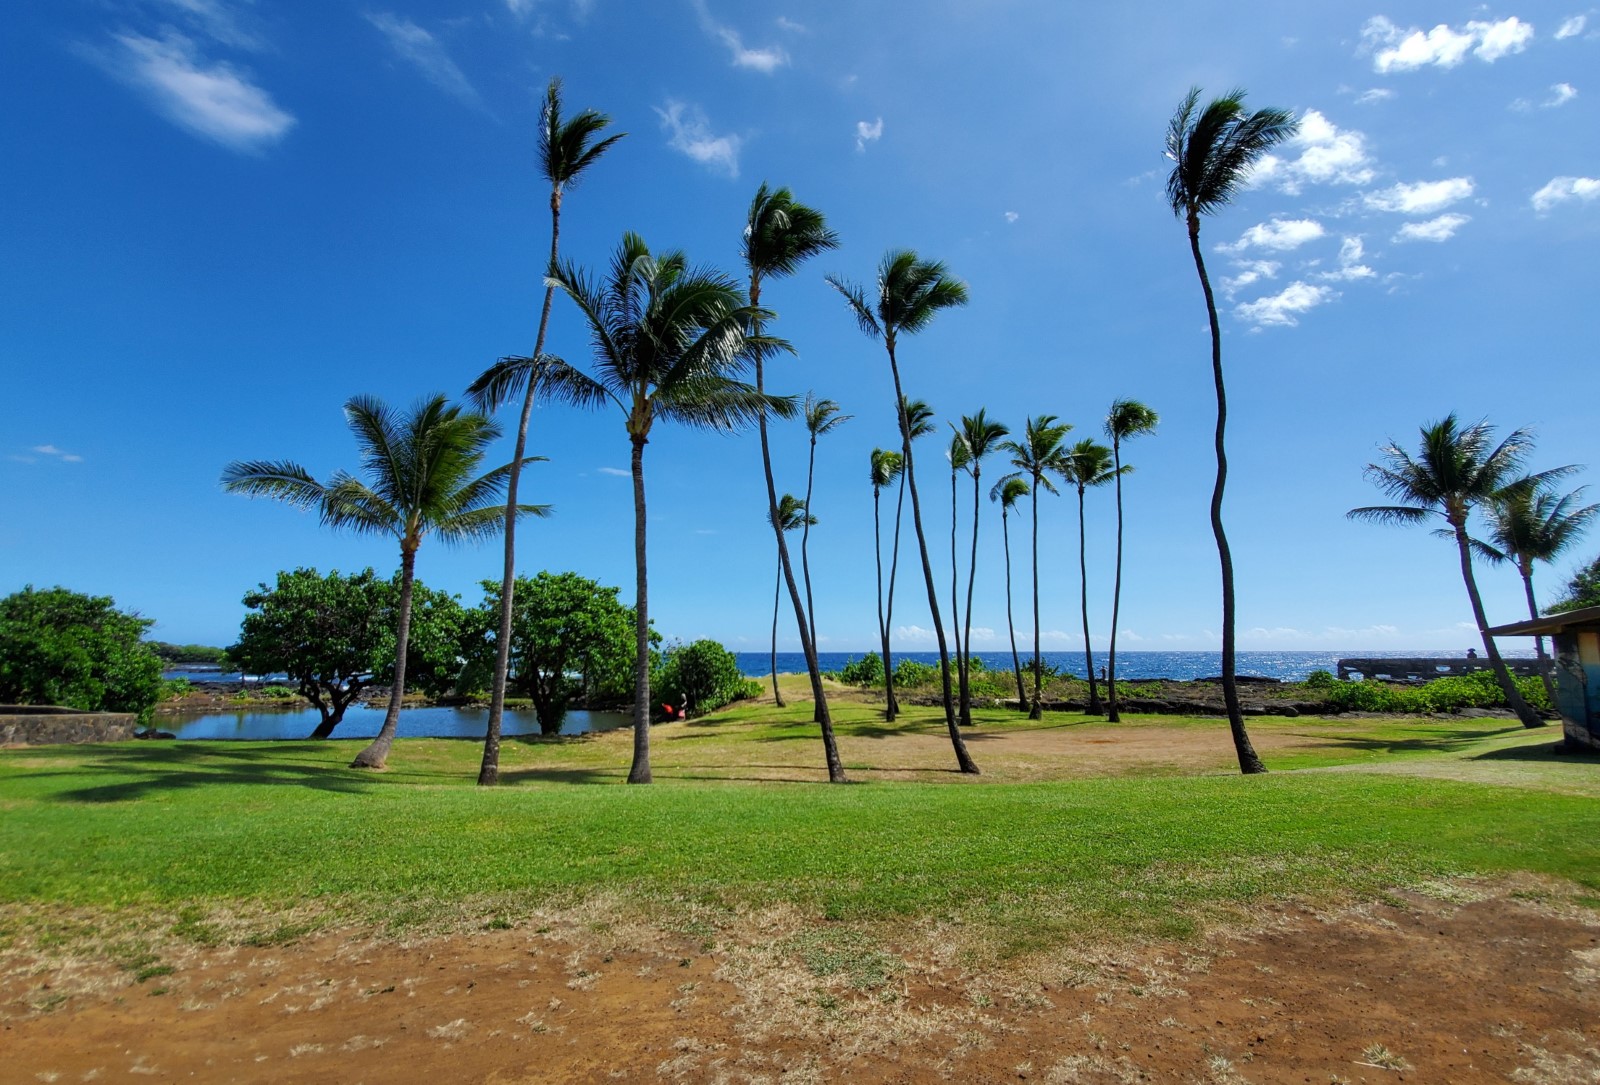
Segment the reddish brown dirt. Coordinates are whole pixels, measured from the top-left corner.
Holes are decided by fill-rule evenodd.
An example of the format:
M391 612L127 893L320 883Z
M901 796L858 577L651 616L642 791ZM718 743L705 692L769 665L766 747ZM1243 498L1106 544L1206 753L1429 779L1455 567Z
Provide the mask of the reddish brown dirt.
M1528 885L1432 895L1405 895L1386 904L1328 913L1289 905L1258 916L1250 928L1185 943L1073 950L996 969L968 970L923 949L883 982L861 989L813 974L753 928L717 944L668 934L641 941L617 934L541 933L535 928L487 931L402 943L324 934L289 946L198 950L171 973L139 982L106 966L98 989L80 967L31 970L13 953L0 986L0 1081L445 1082L513 1083L603 1080L741 1082L1168 1082L1237 1083L1514 1082L1559 1085L1600 1082L1600 915L1583 909L1522 899ZM62 989L76 993L41 1011Z

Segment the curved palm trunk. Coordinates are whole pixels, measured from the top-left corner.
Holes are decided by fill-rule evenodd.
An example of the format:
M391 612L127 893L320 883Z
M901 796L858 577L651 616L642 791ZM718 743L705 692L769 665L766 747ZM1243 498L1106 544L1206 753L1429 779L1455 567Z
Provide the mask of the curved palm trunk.
M1535 636L1536 655L1539 661L1540 675L1551 705L1558 704L1556 691L1549 667L1543 636ZM1536 619L1540 616L1532 583L1532 561L1520 562L1519 571L1523 579L1530 617Z
M884 661L886 676L886 722L892 722L897 718L899 706L894 687L894 669L890 655L890 631L893 627L893 607L897 581L898 559L906 482L902 465L897 501L895 525L891 551L891 565L887 596L886 623L884 642Z
M1525 728L1531 729L1546 726L1545 721L1527 704L1504 662L1494 638L1488 632L1488 625L1472 567L1469 541L1464 522L1451 517L1451 526L1458 545L1462 574L1478 629L1497 681L1508 704Z
M973 467L974 501L973 508L972 543L969 564L969 574L965 613L965 627L963 636L966 652L963 657L960 713L962 726L971 726L971 689L970 668L972 611L979 532L980 505L980 471L978 463L974 460Z
M1113 445L1117 514L1116 541L1116 558L1112 614L1107 673L1107 722L1120 722L1116 689L1116 645L1120 606L1120 593L1122 576L1123 530L1123 511L1120 460L1120 441L1114 437Z
M830 783L844 783L846 779L831 722L815 648L805 607L795 580L783 530L778 515L778 501L771 465L770 449L765 412L757 417L765 481L769 500L769 517L775 532L779 564L792 601L814 700L815 722L819 722L825 753L825 759ZM757 392L764 392L764 360L760 349L755 352L755 372ZM750 300L752 307L759 304L759 278L751 276ZM759 335L760 329L758 322L754 331Z
M952 695L949 652L937 600L937 591L920 513L920 502L914 475L914 463L909 423L904 407L905 402L892 339L885 339L892 372L903 445L903 470L912 500L913 519L925 580L931 615L940 656L943 704L947 727L961 773L978 774L979 770L966 748L957 724Z
M633 485L635 513L636 613L636 657L633 758L627 781L631 784L646 784L652 781L650 762L650 678L648 594L646 533L646 503L643 468L643 453L647 438L635 435L632 439L631 473Z
M1034 472L1032 480L1033 523L1032 528L1032 595L1034 632L1033 651L1033 694L1029 710L1029 720L1042 720L1042 663L1040 647L1040 624L1038 558L1038 492L1040 484L1040 473Z
M776 667L778 618L782 584L780 563L775 572L775 579L771 647L771 677L775 706L780 708L786 707L779 689L778 674Z
M883 573L881 553L880 489L875 485L873 490L874 512L875 562L877 581L877 593L878 617L883 664L886 671L885 682L887 691L891 697L886 710L886 720L890 721L894 719L892 700L892 676L888 675L889 659L889 639L887 619L884 606Z
M357 755L349 767L358 768L383 769L397 733L400 712L404 697L406 661L408 652L414 580L414 569L416 545L402 542L402 577L397 630L394 678L384 723L374 741Z
M958 473L952 465L952 486L951 551L951 581L952 597L951 616L952 636L954 643L957 690L957 721L963 727L970 722L964 710L968 699L966 670L964 662L961 611L960 607L957 550Z
M1103 712L1092 661L1087 602L1085 519L1085 487L1078 485L1080 532L1080 593L1083 633L1085 644L1086 670L1090 691L1087 713L1098 715Z
M1245 727L1239 700L1235 670L1235 596L1233 563L1222 519L1222 508L1227 472L1225 447L1226 397L1221 357L1220 332L1213 292L1204 264L1199 241L1199 215L1191 211L1188 216L1188 229L1192 252L1206 302L1212 345L1212 365L1217 401L1217 421L1215 433L1216 477L1210 508L1211 521L1219 556L1223 599L1222 630L1222 686L1229 725L1241 773L1248 774L1267 772L1266 767L1254 750Z
M1016 642L1012 602L1011 573L1011 563L1009 547L1008 516L1005 508L1002 504L1002 522L1004 543L1008 631L1013 658L1014 672L1017 685L1019 710L1027 710L1027 700Z
M814 651L818 651L814 603L808 556L809 531L811 524L811 504L813 491L816 436L811 435L806 494L803 512L801 557L802 561L802 575L805 588L806 612L810 637ZM825 700L819 695L814 702L814 722L821 724L827 707Z
M545 344L555 287L546 285L534 349L536 373L530 376L520 415L511 468L507 478L507 500L504 533L504 561L498 634L488 722L478 783L481 787L498 784L500 747L512 632L515 567L515 529L518 501L518 487L537 387L537 365ZM552 188L551 201L552 231L549 267L555 265L558 253L561 194L559 188Z

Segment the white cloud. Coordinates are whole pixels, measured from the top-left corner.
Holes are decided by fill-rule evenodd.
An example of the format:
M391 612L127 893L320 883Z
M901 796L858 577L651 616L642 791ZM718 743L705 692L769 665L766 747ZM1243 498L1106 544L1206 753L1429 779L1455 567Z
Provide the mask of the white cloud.
M779 47L749 48L745 46L740 35L732 28L716 21L712 16L704 0L691 0L703 30L721 42L730 50L733 66L770 74L788 63L788 55Z
M175 124L230 149L254 154L281 139L295 123L295 117L278 107L269 94L251 81L250 75L224 62L210 62L202 57L191 38L170 30L161 40L127 31L113 36L118 48L114 54L95 54L113 75L147 94L157 109Z
M1560 176L1553 179L1531 196L1531 203L1536 212L1544 213L1561 203L1574 199L1587 202L1600 198L1600 179L1582 177Z
M83 456L76 454L70 453L52 444L44 444L31 447L30 451L43 456L54 458L67 463L76 463L83 462ZM35 458L31 456L12 456L11 458L19 462L35 462Z
M1359 95L1355 100L1357 104L1373 104L1389 100L1395 96L1395 92L1391 89L1385 88L1372 88Z
M779 16L776 23L779 28L787 32L801 34L808 33L808 28L803 24L783 16Z
M907 640L917 642L929 642L935 639L933 631L916 625L896 627L895 638L899 640Z
M1341 241L1337 270L1318 273L1316 277L1320 280L1329 282L1354 281L1376 277L1373 269L1362 262L1364 255L1364 243L1360 236L1344 236Z
M1374 69L1379 72L1408 71L1430 66L1449 69L1458 66L1470 52L1489 64L1509 54L1522 52L1534 36L1533 27L1513 16L1496 22L1470 21L1459 30L1442 23L1427 31L1415 27L1404 31L1386 17L1374 16L1362 28L1363 48L1373 52Z
M856 147L859 152L864 152L868 143L874 143L880 140L883 134L884 125L881 116L875 122L858 121L856 125Z
M1580 15L1565 19L1554 35L1557 40L1564 40L1581 34L1586 26L1586 16Z
M598 473L610 476L619 477L631 477L631 473L628 469L624 469L611 467L597 467Z
M1238 275L1224 278L1221 285L1230 298L1239 291L1267 279L1275 278L1281 267L1280 263L1275 261L1257 260L1255 261L1237 261L1236 264L1242 269Z
M1422 223L1405 223L1393 237L1394 242L1425 241L1438 243L1451 239L1461 226L1470 221L1470 216L1462 214L1448 213Z
M1561 82L1551 86L1551 97L1541 104L1543 108L1556 108L1566 104L1578 96L1578 91L1569 83Z
M1366 194L1363 199L1367 207L1376 210L1418 215L1431 214L1472 195L1475 186L1471 177L1456 177L1432 182L1400 183L1381 191Z
M1324 236L1325 230L1319 222L1309 219L1286 220L1274 219L1268 222L1255 225L1246 230L1236 242L1230 245L1219 245L1218 252L1237 253L1253 248L1275 251L1288 251Z
M1337 297L1337 292L1326 286L1315 286L1297 280L1278 294L1240 305L1234 310L1238 317L1257 326L1296 326L1300 315Z
M426 79L441 90L465 104L476 105L480 102L478 93L438 40L428 31L407 19L387 13L366 13L366 19L382 34L399 57L416 67Z
M1286 146L1299 152L1296 157L1286 158L1275 155L1265 155L1259 160L1251 174L1249 184L1275 184L1286 193L1297 194L1304 183L1328 184L1333 183L1364 185L1371 182L1374 175L1363 132L1338 128L1317 110L1308 110L1299 119L1299 130Z
M656 112L661 119L663 128L669 135L668 146L713 171L736 179L739 174L738 156L742 140L736 135L716 135L711 132L708 121L703 111L676 100L668 100L664 108L656 108Z
M218 43L248 50L259 50L266 47L262 38L244 25L246 20L239 10L223 0L160 0L165 4L181 13L193 27Z
M1019 218L1019 213L1012 211L1003 212L1006 223L1015 223Z

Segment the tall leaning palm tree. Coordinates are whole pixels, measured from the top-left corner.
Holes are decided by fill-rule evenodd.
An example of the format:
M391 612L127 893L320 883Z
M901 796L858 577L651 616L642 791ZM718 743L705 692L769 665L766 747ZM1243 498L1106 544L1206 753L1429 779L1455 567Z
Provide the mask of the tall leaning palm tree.
M777 515L779 524L785 533L811 526L817 521L807 512L803 501L786 492L780 499ZM782 584L782 568L780 562L776 564L771 645L771 677L775 707L786 707L779 687L776 656L779 613Z
M892 630L895 595L898 579L898 562L906 489L906 476L903 456L894 452L898 487L885 620L886 628ZM936 431L934 412L924 400L901 397L901 403L907 419L910 434L913 442ZM898 714L899 707L893 684L894 667L889 652L889 640L885 638L884 664L886 675L886 698L891 712L885 718L892 722Z
M1030 483L1019 477L1009 476L1002 479L991 488L990 498L1001 505L1005 563L1007 614L1008 631L1013 658L1015 679L1017 684L1019 710L1028 711L1028 704L1016 641L1012 602L1011 577L1011 563L1009 546L1008 515L1022 497L1028 496L1031 491Z
M1088 437L1074 443L1065 453L1064 479L1076 489L1078 501L1080 567L1080 600L1086 669L1090 691L1087 713L1098 715L1103 712L1093 663L1087 601L1085 514L1085 497L1087 489L1108 484L1116 477L1112 450Z
M1124 472L1120 457L1122 442L1153 432L1159 421L1157 413L1141 402L1129 399L1117 399L1112 404L1104 425L1106 436L1111 440L1115 478L1117 517L1115 578L1107 673L1107 705L1109 722L1120 722L1116 682L1116 651L1120 614L1120 595L1122 582L1123 530L1122 476Z
M795 200L788 188L771 189L763 182L748 208L742 243L742 255L748 275L748 303L757 311L753 323L755 339L747 354L753 363L756 392L765 393L765 360L771 352L761 342L763 312L760 308L764 280L792 275L807 259L838 246L838 236L828 228L822 213ZM809 616L809 580L807 600L803 602L794 575L784 532L777 527L778 502L765 417L757 419L770 520L773 524L779 565L789 590L813 695L815 720L822 727L829 754L830 778L834 777L831 722L817 654L814 617Z
M355 396L344 405L346 421L356 439L365 481L341 470L322 483L293 461L237 461L225 467L221 481L226 492L274 498L303 509L318 509L324 526L396 538L401 551L401 593L397 625L395 671L386 715L378 737L355 758L351 767L383 769L397 731L404 691L417 549L430 533L449 543L488 539L505 528L500 500L513 465L507 464L479 475L486 449L501 435L498 426L484 415L449 405L442 393L417 403L408 413L398 413L373 396ZM518 505L514 516L546 516L549 506Z
M1533 571L1536 562L1552 563L1578 541L1585 529L1600 511L1600 504L1577 507L1585 488L1581 487L1559 498L1547 485L1530 484L1520 479L1492 496L1485 507L1491 535L1487 543L1474 542L1474 549L1495 563L1513 562L1523 581L1530 617L1540 617L1533 585ZM1542 678L1551 704L1556 703L1556 691L1546 664L1547 657L1542 637L1535 637L1535 645Z
M980 409L974 416L963 416L960 434L967 453L966 469L973 481L972 537L962 642L965 646L960 658L960 721L963 726L971 726L971 692L970 669L972 612L979 533L982 461L999 448L1001 440L1009 435L1009 429L1004 424L987 419L985 409Z
M525 453L533 405L538 394L551 386L551 367L558 362L543 354L552 306L554 287L546 283L532 355L504 358L481 375L468 390L469 397L483 410L492 411L520 391L522 400L511 471L507 481L504 538L504 557L496 651L485 745L478 781L481 787L498 783L500 742L509 665L514 602L515 570L515 524L521 463ZM551 239L548 267L554 268L558 257L561 214L564 192L576 185L581 175L622 137L622 133L596 139L610 123L608 115L587 109L568 119L563 115L559 77L548 84L539 125L539 152L541 172L550 185Z
M957 430L952 434L946 453L951 472L950 568L951 576L951 628L954 651L958 702L957 715L958 723L966 725L959 712L959 702L964 691L963 644L959 588L957 535L958 527L958 481L970 461L970 455L961 431Z
M1058 493L1050 477L1063 475L1065 467L1064 439L1072 427L1070 423L1059 423L1054 415L1041 415L1027 420L1022 441L1006 441L1001 447L1011 454L1011 464L1016 470L1007 479L1027 479L1032 499L1032 561L1033 639L1033 690L1028 717L1033 720L1042 719L1042 661L1040 643L1038 516L1038 499L1041 489L1053 494Z
M1202 110L1199 106L1201 91L1197 86L1190 91L1169 123L1165 154L1174 163L1165 188L1172 212L1185 221L1193 258L1205 298L1212 344L1211 359L1217 402L1217 420L1215 433L1216 477L1211 503L1211 521L1218 551L1222 585L1222 686L1229 724L1242 774L1266 772L1245 730L1235 674L1235 598L1233 562L1221 515L1227 475L1225 436L1227 412L1219 326L1214 295L1204 264L1200 242L1200 219L1227 205L1247 177L1254 163L1268 150L1294 135L1299 125L1289 112L1272 108L1245 113L1242 89L1211 100Z
M1486 420L1462 427L1453 413L1441 421L1422 427L1419 453L1414 457L1392 441L1383 447L1384 463L1369 464L1364 473L1388 496L1404 504L1352 509L1349 518L1396 525L1427 523L1441 518L1447 526L1439 532L1457 543L1461 573L1484 648L1507 702L1527 729L1543 726L1545 722L1527 705L1505 665L1489 628L1472 567L1472 542L1467 529L1472 510L1487 503L1517 477L1532 442L1527 430L1515 430L1496 446L1492 429ZM1524 484L1534 487L1572 470L1565 468L1528 477Z
M813 393L807 393L802 410L802 416L809 435L809 451L806 496L804 504L808 520L802 525L801 557L810 635L813 646L817 644L816 619L808 554L809 530L816 522L815 517L810 515L812 504L816 448L819 437L829 434L854 416L842 414L839 404L830 399L819 398ZM826 702L818 701L819 706Z
M786 418L794 415L794 400L768 396L734 378L753 337L750 330L759 316L733 280L711 269L692 267L678 250L653 256L640 236L628 232L618 246L604 280L595 281L570 261L553 268L550 279L574 301L591 329L594 371L580 400L597 405L610 402L622 412L631 447L636 575L636 656L633 759L628 782L650 783L649 738L650 709L648 580L643 456L657 420L726 432L757 422L769 411ZM828 726L823 727L830 779L842 779L844 773ZM779 341L762 339L763 347L781 348Z
M885 671L886 700L885 719L889 722L894 721L898 713L898 706L894 695L892 665L890 660L889 625L890 614L885 612L881 534L880 495L882 490L900 477L902 461L898 453L874 447L870 457L870 480L873 492L878 614L882 658Z
M938 605L937 590L920 512L920 501L916 485L911 428L897 360L897 348L900 338L926 329L941 311L966 304L968 296L965 284L951 276L943 263L923 260L910 250L890 250L879 264L876 297L869 300L863 289L829 275L826 280L844 296L865 335L884 342L894 385L906 481L912 497L913 526L916 531L933 626L940 656L943 702L947 726L961 773L977 774L979 770L966 748L958 728L952 696L949 651Z

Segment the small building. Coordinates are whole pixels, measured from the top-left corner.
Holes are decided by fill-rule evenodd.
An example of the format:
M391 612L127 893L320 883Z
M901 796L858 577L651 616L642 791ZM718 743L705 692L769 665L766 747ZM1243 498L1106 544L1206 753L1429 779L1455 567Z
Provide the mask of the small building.
M1554 643L1557 708L1563 720L1565 739L1570 747L1600 752L1600 605L1496 627L1487 631L1494 636L1551 636Z

